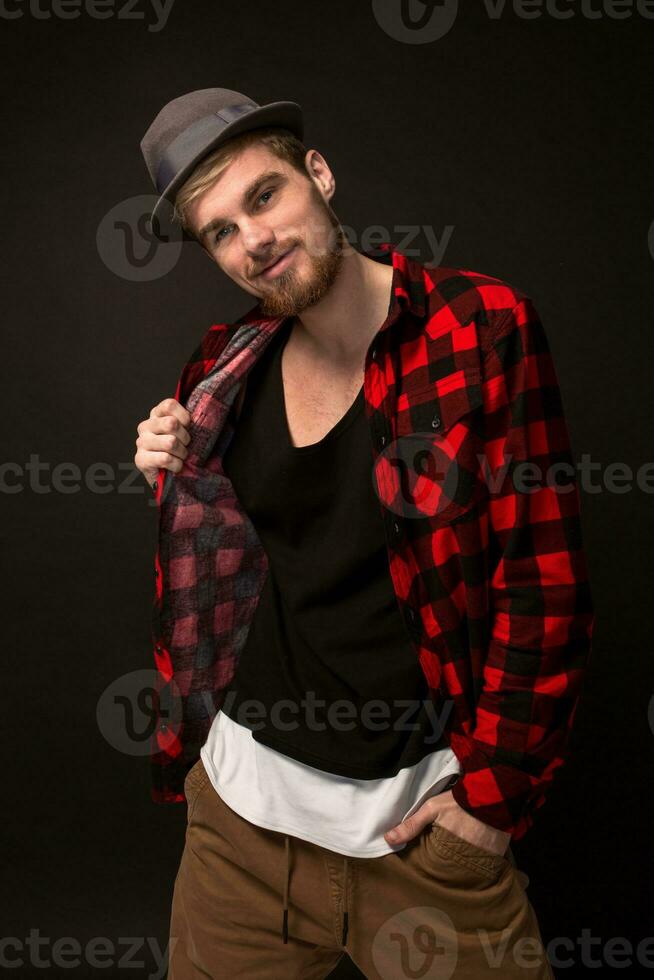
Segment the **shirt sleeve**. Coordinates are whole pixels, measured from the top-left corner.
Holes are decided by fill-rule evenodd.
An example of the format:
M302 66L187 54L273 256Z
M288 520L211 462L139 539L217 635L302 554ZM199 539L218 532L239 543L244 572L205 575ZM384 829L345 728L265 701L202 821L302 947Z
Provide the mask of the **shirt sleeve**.
M482 387L485 425L483 466L489 501L488 524L490 615L487 652L473 731L467 741L462 775L452 790L456 803L480 820L519 839L533 823L533 812L543 804L546 790L564 759L591 647L593 612L581 535L579 494L556 374L543 326L531 300L525 296L492 328L483 357Z

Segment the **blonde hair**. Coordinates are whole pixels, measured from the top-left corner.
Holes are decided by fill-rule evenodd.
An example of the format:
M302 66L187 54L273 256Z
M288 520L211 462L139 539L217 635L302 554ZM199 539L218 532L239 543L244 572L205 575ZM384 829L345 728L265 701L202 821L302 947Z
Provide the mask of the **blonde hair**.
M261 127L234 136L198 164L190 176L177 192L174 205L173 220L178 221L187 232L197 238L194 231L189 225L187 216L190 203L213 184L237 155L247 147L260 142L279 158L285 161L309 179L304 161L307 151L306 147L292 132L281 127Z

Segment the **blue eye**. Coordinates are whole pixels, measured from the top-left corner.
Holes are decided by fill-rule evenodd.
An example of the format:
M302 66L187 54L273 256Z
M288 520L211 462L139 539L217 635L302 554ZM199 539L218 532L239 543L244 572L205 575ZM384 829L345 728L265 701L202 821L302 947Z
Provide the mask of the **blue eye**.
M221 229L214 237L214 244L218 244L222 239L223 233L232 226L227 226ZM274 189L269 189L261 194L258 199L258 202L267 195L271 195L274 193ZM266 200L264 203L268 203Z

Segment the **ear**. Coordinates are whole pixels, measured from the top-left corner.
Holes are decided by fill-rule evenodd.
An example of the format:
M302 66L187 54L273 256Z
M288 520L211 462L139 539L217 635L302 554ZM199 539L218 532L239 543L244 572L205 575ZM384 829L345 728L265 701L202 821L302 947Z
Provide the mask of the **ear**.
M316 189L327 202L332 198L335 192L335 177L323 155L315 148L308 150L305 156L305 168Z

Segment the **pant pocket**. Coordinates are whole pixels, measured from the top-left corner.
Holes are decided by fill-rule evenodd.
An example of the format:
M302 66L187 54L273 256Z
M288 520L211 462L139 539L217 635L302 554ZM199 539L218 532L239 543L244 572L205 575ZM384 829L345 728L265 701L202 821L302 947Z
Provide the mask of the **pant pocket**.
M200 757L187 774L184 783L184 794L186 798L187 806L187 822L190 822L191 817L197 801L203 789L207 785L209 778L207 772Z
M510 862L505 856L490 852L464 839L442 825L434 821L431 826L428 838L428 851L437 860L446 861L452 869L459 867L478 877L480 881L496 881L504 869L510 866Z

